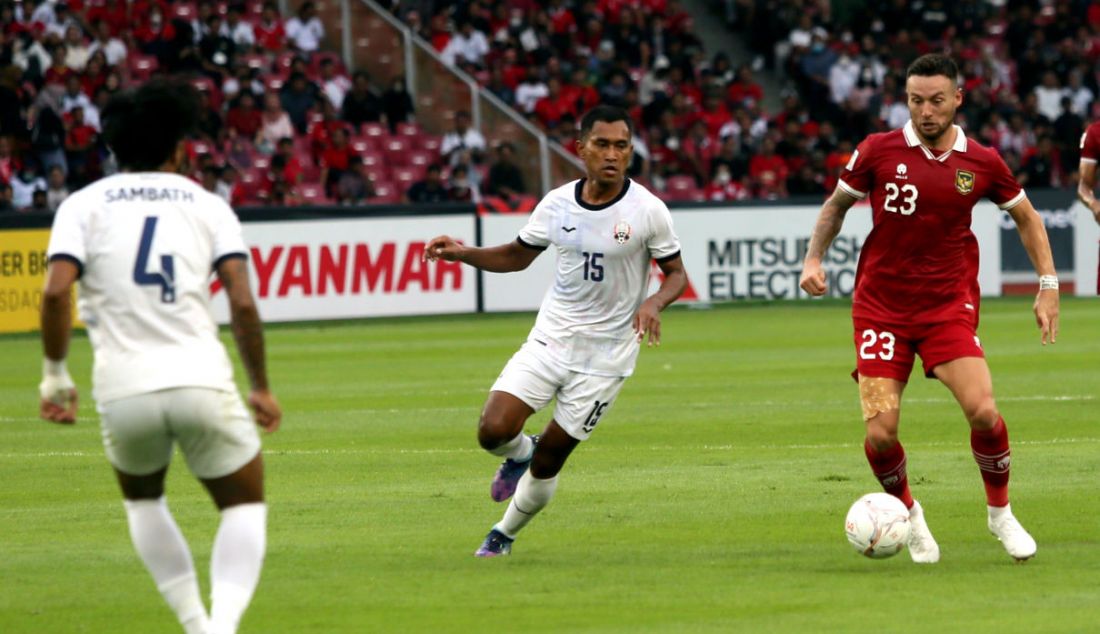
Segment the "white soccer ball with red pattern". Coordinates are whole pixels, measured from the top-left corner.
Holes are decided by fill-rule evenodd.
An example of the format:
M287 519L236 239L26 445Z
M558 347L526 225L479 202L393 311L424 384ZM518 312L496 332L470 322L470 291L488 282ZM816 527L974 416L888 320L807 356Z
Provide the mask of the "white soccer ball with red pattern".
M877 559L890 557L900 552L908 541L911 529L908 510L899 499L887 493L879 492L864 495L853 504L847 514L845 522L845 530L848 540L856 550L865 556Z

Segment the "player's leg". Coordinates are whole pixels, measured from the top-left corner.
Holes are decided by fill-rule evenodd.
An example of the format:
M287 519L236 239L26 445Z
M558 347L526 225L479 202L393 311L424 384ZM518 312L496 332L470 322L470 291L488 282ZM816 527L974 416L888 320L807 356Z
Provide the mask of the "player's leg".
M266 509L263 486L263 464L256 427L237 393L197 388L174 390L174 397L170 405L170 424L191 470L207 489L220 512L221 518L211 554L211 603L210 634L227 634L235 631L258 585L266 549Z
M105 448L122 491L132 543L160 592L188 634L205 634L208 627L208 617L200 595L197 577L188 544L169 510L164 493L164 481L172 451L172 439L163 420L162 393L152 393L100 404L101 423Z
M530 470L523 475L501 521L494 526L476 555L484 557L508 554L517 535L551 500L557 488L559 472L572 452L581 441L587 439L596 425L612 404L620 391L625 379L620 377L602 377L571 373L569 380L562 386L557 395L558 401L554 416L542 433L534 453Z
M1028 559L1036 553L1035 541L1020 524L1012 513L1008 495L1011 455L1007 427L995 404L991 376L986 360L981 355L958 358L935 365L932 369L933 374L950 389L963 411L971 430L971 444L973 455L981 473L987 497L988 527L1003 544L1010 555L1019 560Z
M529 341L511 358L493 386L479 419L478 432L479 444L493 455L504 458L491 483L491 498L498 502L506 500L514 494L519 481L530 465L538 437L523 433L524 424L531 415L549 403L560 384L562 370L538 355Z
M936 563L939 559L939 548L925 521L923 507L911 496L907 474L907 457L903 446L898 439L902 395L915 359L915 351L910 338L912 334L902 329L882 325L857 318L854 322L857 354L857 379L859 383L860 398L866 433L864 445L865 455L873 472L885 491L899 498L909 508L911 529L908 547L911 558L918 563Z

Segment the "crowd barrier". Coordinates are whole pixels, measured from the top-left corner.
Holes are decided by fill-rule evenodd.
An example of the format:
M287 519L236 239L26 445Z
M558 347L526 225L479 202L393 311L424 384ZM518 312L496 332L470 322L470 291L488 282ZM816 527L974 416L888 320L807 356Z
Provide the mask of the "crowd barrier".
M452 263L422 261L423 245L434 236L446 233L468 244L493 245L513 240L526 220L525 214L480 214L470 205L301 208L252 208L239 211L250 252L253 285L264 320L274 322L410 315L534 310L553 281L553 253L543 254L524 272L505 274L484 273ZM691 284L682 302L808 299L798 287L800 265L821 201L772 204L694 204L673 206L673 217ZM51 215L8 215L0 217L0 332L36 331ZM1069 190L1028 192L1046 222L1062 280L1075 283L1076 295L1096 295L1100 228ZM1009 217L987 201L976 206L972 226L981 249L980 283L983 295L1000 296L1009 283L1018 280L1034 285L1034 273ZM871 228L870 207L858 205L849 212L844 227L827 254L826 268L831 296L849 296L852 290L859 253ZM216 317L223 323L229 317L224 294L212 277L211 287ZM660 284L660 270L653 265L652 288Z

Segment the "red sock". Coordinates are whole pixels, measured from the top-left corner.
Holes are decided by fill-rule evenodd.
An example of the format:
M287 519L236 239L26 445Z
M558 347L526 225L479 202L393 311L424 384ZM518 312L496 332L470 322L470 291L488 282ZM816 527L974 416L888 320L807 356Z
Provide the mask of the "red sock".
M865 453L873 473L880 482L886 492L898 498L909 508L913 506L914 502L910 492L907 477L905 452L900 442L882 452L876 451L869 442L865 440Z
M978 465L983 479L989 506L1002 507L1008 505L1008 488L1010 465L1010 452L1008 434L1003 418L999 418L993 428L985 431L971 430L971 444L974 458Z

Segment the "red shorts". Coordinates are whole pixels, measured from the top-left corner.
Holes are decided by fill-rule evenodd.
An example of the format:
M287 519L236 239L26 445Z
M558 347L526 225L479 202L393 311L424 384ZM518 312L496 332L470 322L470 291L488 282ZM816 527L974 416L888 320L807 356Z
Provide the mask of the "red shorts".
M976 333L977 315L972 312L956 320L938 323L903 326L882 324L867 318L853 318L856 353L856 370L852 376L858 380L858 375L889 378L904 382L908 381L916 356L920 354L926 378L934 378L933 371L936 366L959 358L970 357L985 357Z

